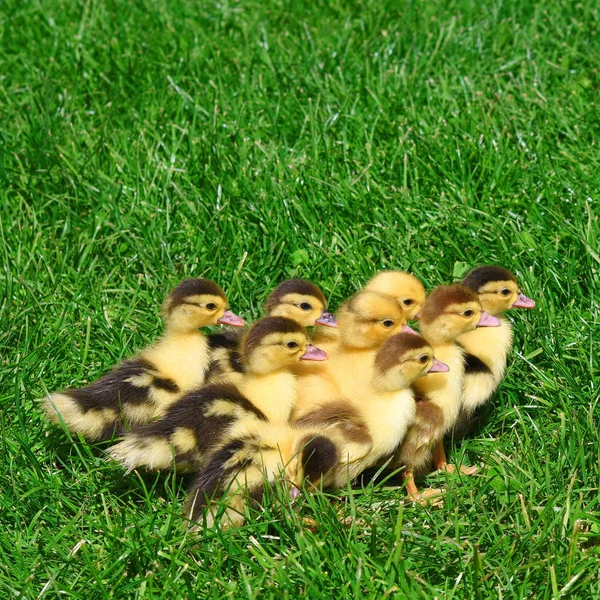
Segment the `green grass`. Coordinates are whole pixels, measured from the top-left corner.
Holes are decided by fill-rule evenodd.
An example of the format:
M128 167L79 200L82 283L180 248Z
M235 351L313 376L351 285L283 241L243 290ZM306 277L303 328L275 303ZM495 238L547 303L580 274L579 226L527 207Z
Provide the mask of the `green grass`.
M297 598L303 591L308 598L600 598L600 534L599 355L600 351L599 96L600 21L597 3L548 0L316 1L246 0L216 2L173 0L6 0L0 4L0 227L2 256L0 322L0 593L3 598ZM383 480L335 496L307 495L292 512L274 502L240 531L189 533L180 512L186 483L174 476L124 475L95 448L47 425L34 401L44 393L91 380L156 337L161 329L157 306L173 283L189 275L209 276L224 285L234 310L254 319L270 286L288 276L303 276L323 286L333 308L378 269L399 267L413 271L430 288L482 263L499 263L517 272L525 292L539 302L535 312L514 314L515 345L506 376L481 434L451 448L451 455L488 465L478 477L430 478L449 489L442 510L401 504L402 493ZM314 533L301 524L302 517L315 518L320 526Z

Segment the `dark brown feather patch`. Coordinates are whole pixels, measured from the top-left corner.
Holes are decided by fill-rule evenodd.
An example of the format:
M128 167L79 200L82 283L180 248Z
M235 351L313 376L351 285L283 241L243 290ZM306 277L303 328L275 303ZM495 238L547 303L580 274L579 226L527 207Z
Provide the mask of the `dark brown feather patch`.
M481 359L474 355L469 353L465 353L464 357L465 373L466 375L483 374L491 375L492 373L491 369Z
M305 427L336 427L348 440L358 443L369 443L372 441L366 425L360 415L359 411L349 403L343 400L338 400L327 403L301 417L294 421L294 426Z
M264 317L254 324L244 338L242 344L243 350L243 354L247 356L260 345L263 338L273 333L300 333L306 336L305 329L293 320L282 317Z
M426 340L420 336L408 333L400 333L391 337L378 352L375 359L375 365L380 372L384 373L396 365L404 354L410 351L420 349L431 348Z
M425 323L430 323L446 310L447 307L453 304L460 304L470 302L478 302L478 297L471 289L463 285L457 284L447 286L440 286L434 289L427 298L423 306L420 319Z
M477 293L486 285L492 282L512 281L517 283L515 276L508 270L502 267L496 266L482 266L474 269L464 278L462 284L468 287Z
M314 484L333 469L337 465L339 458L337 449L334 443L324 436L317 436L313 438L308 437L303 439L301 443L302 450L301 463L303 467L304 477Z
M190 278L182 281L168 296L166 304L166 309L169 314L177 307L184 303L189 296L202 295L212 295L220 297L226 301L227 299L223 290L214 282L208 279L200 278Z

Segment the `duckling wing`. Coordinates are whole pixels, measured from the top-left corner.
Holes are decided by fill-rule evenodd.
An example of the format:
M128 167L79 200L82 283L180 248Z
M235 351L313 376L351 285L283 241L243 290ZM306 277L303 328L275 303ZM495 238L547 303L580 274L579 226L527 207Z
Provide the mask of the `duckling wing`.
M197 469L215 449L222 444L226 433L233 424L245 416L260 420L266 420L265 415L248 400L235 386L226 384L211 384L187 394L173 405L162 419L136 429L126 435L123 441L109 449L108 454L123 465L129 471L141 467L152 470L173 468L175 464L179 470Z
M239 349L241 339L244 331L234 330L227 330L217 333L208 336L210 353L210 361L206 379L207 383L214 382L225 382L229 381L237 383L238 380L244 372L244 368L241 361Z

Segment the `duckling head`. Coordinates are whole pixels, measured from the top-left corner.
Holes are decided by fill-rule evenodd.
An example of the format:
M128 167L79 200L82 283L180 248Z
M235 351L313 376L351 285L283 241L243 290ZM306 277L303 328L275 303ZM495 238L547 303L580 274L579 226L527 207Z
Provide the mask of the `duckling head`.
M368 290L361 290L344 303L336 316L340 327L341 341L345 346L355 348L375 348L380 346L393 335L400 332L403 328L408 329L405 325L406 320L403 312L395 299L388 295Z
M337 322L331 313L326 310L327 302L321 290L311 282L300 279L288 279L275 288L267 298L264 308L269 316L279 316L292 319L304 327L319 325L330 327L337 327Z
M163 305L163 314L168 330L185 333L210 325L225 324L236 326L241 326L245 324L244 320L228 310L227 298L224 292L217 284L210 280L202 278L191 278L182 281L169 295Z
M423 306L420 319L422 335L431 343L443 343L452 341L462 334L473 330L477 327L490 326L498 326L502 323L496 318L485 312L480 305L477 294L469 288L459 284L445 286L439 286L430 293Z
M312 345L305 329L295 321L284 317L264 317L253 325L243 339L241 349L241 359L248 371L257 374L266 374L290 367L301 360L326 361L328 354Z
M449 371L449 366L435 358L433 349L425 339L418 335L406 333L400 333L391 337L378 352L375 359L376 374L374 384L380 391L394 391L408 387L418 378L430 373Z
M426 296L425 289L422 283L414 276L406 272L400 271L382 271L375 275L366 285L365 289L389 295L395 298L402 309L407 321L417 318L420 312Z
M492 315L499 315L510 308L534 308L536 304L533 300L522 294L515 277L509 270L498 266L482 266L474 269L466 276L462 283L478 294L479 300L484 310Z

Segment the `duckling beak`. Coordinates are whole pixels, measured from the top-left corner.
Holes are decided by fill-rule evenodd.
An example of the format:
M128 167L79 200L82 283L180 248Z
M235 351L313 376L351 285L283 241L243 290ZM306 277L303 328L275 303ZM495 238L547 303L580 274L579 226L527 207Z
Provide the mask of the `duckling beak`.
M524 308L529 309L534 308L536 304L535 301L529 298L520 292L516 301L512 306L512 308Z
M330 312L323 310L321 316L315 321L315 325L320 325L328 327L338 327L338 324L334 316Z
M289 496L290 500L294 501L296 498L300 496L301 492L297 487L293 486L289 491Z
M445 363L441 361L436 358L434 358L433 363L431 367L428 371L428 373L431 373L446 372L450 371L449 366Z
M409 333L415 335L419 335L419 333L407 325L403 325L401 329L401 332L404 333Z
M501 323L499 319L482 310L480 319L476 326L477 327L497 327L501 325Z
M300 360L325 361L328 357L326 352L322 350L311 344L310 343L307 347L305 354L300 357Z
M230 310L226 310L221 318L217 322L218 324L222 324L240 327L245 325L245 321L240 317L236 315Z

